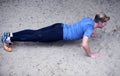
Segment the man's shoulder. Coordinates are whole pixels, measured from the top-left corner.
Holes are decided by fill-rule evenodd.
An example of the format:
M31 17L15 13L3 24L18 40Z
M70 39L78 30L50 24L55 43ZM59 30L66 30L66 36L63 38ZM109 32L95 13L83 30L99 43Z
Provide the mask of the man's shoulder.
M86 25L93 25L94 24L94 20L93 19L89 17L86 17L81 20L81 24Z

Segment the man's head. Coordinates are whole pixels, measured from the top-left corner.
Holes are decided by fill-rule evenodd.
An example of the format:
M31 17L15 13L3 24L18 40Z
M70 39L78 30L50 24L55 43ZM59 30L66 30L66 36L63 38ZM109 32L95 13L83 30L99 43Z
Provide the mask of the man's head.
M107 25L107 21L111 20L110 19L110 17L103 13L98 13L97 15L96 13L94 20L96 24L97 22L97 26L95 27L99 28L102 28Z

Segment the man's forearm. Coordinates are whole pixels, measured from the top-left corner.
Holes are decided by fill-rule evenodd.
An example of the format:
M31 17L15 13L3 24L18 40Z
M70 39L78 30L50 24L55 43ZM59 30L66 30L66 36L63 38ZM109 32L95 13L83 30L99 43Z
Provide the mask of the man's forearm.
M90 45L84 45L83 48L88 56L90 56L91 52L89 46Z
M88 42L88 37L86 36L84 36L82 42L82 46L84 49L87 55L90 56L91 54L91 53Z

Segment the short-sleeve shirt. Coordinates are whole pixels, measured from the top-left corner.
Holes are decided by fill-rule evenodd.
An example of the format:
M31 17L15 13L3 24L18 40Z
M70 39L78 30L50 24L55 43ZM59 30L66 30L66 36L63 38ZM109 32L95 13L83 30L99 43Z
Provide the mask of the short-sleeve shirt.
M84 38L82 37L84 36L88 36L86 37L90 38L92 34L92 32L94 29L94 20L92 18L86 17L88 18L84 18L80 21L72 24L63 24L63 40L76 40Z

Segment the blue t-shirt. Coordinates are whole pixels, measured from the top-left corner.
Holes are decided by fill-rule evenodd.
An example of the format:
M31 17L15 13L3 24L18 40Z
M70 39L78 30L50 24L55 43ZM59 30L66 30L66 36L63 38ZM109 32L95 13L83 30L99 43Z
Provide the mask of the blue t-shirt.
M84 18L80 21L76 23L70 25L68 24L63 24L63 39L66 40L76 40L84 38L82 37L84 36L91 37L92 32L94 28L94 20L92 18L86 17L88 18Z

